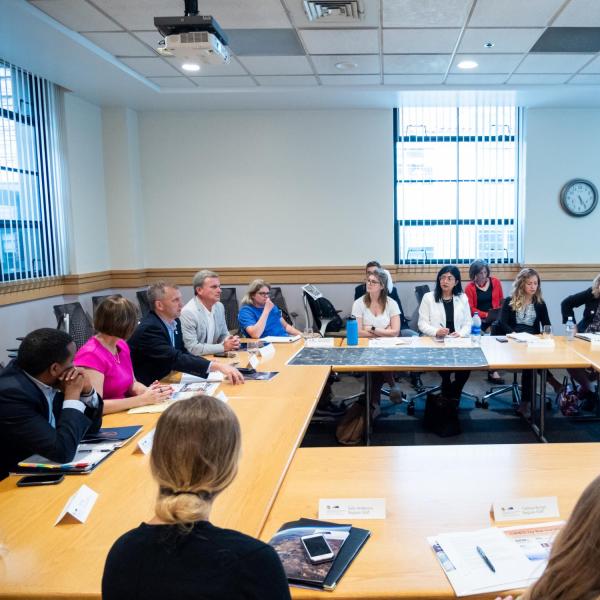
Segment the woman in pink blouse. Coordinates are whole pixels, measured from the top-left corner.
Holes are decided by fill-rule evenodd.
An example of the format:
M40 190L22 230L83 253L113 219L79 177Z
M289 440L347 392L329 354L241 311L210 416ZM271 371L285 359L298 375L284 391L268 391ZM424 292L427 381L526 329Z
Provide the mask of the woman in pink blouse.
M125 340L131 336L137 324L138 316L136 306L127 299L119 295L108 296L98 307L94 319L94 324L97 334L79 349L74 360L74 364L85 369L95 389L104 399L104 414L123 411L135 407L163 402L171 396L171 387L157 382L148 387L135 380L129 348Z

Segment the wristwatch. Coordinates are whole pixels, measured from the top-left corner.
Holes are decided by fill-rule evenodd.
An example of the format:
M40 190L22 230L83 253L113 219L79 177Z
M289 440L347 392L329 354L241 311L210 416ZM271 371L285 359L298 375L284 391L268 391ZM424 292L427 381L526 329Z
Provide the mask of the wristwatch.
M372 332L370 333L374 333L376 329L375 326L371 326L370 331Z

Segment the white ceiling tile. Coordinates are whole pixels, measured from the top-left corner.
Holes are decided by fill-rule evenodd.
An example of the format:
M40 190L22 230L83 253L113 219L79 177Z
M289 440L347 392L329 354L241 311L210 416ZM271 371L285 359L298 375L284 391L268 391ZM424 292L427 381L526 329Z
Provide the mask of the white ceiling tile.
M600 2L597 0L572 0L554 22L552 26L569 27L600 27Z
M381 77L378 75L324 75L320 77L322 85L380 85L381 83Z
M549 85L554 85L564 83L567 79L571 77L571 74L524 74L514 73L506 83L513 84Z
M374 54L379 52L379 36L378 31L374 29L364 30L302 30L299 32L306 49L309 54Z
M569 84L589 84L600 85L600 74L578 74L573 77L569 82Z
M376 74L380 73L380 66L379 55L315 55L311 57L318 74L327 74L355 76L361 74ZM356 67L345 71L338 69L335 65L339 63L354 63Z
M148 79L158 85L162 89L194 89L196 86L189 80L184 77L179 77L152 77Z
M554 15L564 2L563 0L478 0L469 23L469 27L546 27Z
M82 34L95 44L110 53L116 56L156 56L156 52L148 47L130 34L125 32L95 32Z
M363 0L364 12L363 18L355 21L341 18L333 19L328 19L310 21L307 17L303 7L303 2L296 0L284 0L284 3L291 15L292 20L296 27L324 28L341 27L345 28L362 27L378 27L380 22L379 13L379 0Z
M318 82L314 76L301 75L299 76L261 76L256 78L261 86L283 86L287 87L294 86L316 86Z
M508 76L508 73L500 74L467 74L463 73L455 74L450 73L446 79L446 84L451 85L492 85L503 84L506 80Z
M396 74L445 73L451 59L451 55L447 54L441 55L410 55L404 54L402 55L384 55L384 73L391 74Z
M47 14L67 27L75 31L119 31L121 28L89 4L81 0L31 0L32 4Z
M572 73L579 70L582 66L592 58L593 54L529 54L524 60L517 70L518 73Z
M192 78L196 85L203 88L223 88L256 87L256 84L250 76L235 76L233 77L194 77Z
M581 71L581 73L600 73L600 57L597 57L584 68Z
M455 56L451 70L452 73L463 74L503 73L512 72L521 60L523 55L519 54L457 54ZM472 60L478 63L478 67L467 73L462 69L458 68L457 64L464 60Z
M388 54L417 53L449 53L453 52L461 29L439 29L385 29L383 32L383 52Z
M165 61L158 57L156 58L123 58L119 60L142 75L147 76L173 76L177 74L177 71Z
M384 77L384 84L386 85L390 84L411 85L437 85L442 83L444 75L440 74L406 75L386 75Z
M254 75L305 75L312 74L312 69L306 57L302 56L264 56L262 57L240 57L238 60Z
M96 6L114 19L127 29L134 29L149 30L154 29L154 17L159 16L183 16L183 1L177 0L93 0ZM78 0L80 3L84 0Z
M462 27L473 0L383 0L383 27Z
M533 45L545 30L542 28L527 28L521 29L499 28L485 28L477 29L469 28L464 31L458 51L461 53L501 53L528 52ZM485 48L484 44L491 41L494 45L490 48Z
M246 75L246 71L234 57L228 64L200 64L201 68L199 72L194 73L193 77L212 76L227 76ZM190 76L190 73L183 70L181 66L184 61L174 58L166 58L165 60L180 72L186 76Z
M159 43L163 38L156 29L152 31L136 31L131 33L136 37L140 39L143 42L154 48L158 47Z

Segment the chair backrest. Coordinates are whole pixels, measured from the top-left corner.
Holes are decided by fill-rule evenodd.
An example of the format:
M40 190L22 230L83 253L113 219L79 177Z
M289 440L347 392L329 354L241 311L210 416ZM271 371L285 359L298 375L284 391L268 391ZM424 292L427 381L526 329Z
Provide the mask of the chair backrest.
M95 333L91 319L79 302L74 302L53 306L54 312L57 319L57 328L63 328L72 337L78 349L86 343Z
M415 287L415 294L418 306L421 302L423 297L426 293L430 292L430 287L428 284L424 284Z
M319 330L323 336L327 332L336 332L343 328L344 322L333 305L329 300L322 296L316 299L305 291L303 293L304 302L307 309L307 317L309 310L314 331Z
M92 301L93 315L94 317L97 309L97 308L105 298L109 297L111 295L100 295L96 296L92 296Z
M136 296L139 304L142 317L144 317L150 312L151 308L148 299L147 290L140 290L136 292Z
M271 299L274 304L281 310L282 316L287 323L293 326L294 324L289 312L287 306L285 299L282 292L281 287L271 287Z
M226 323L228 330L233 334L237 333L240 329L238 318L239 308L236 291L236 288L232 287L221 287L221 296L220 300L224 307Z

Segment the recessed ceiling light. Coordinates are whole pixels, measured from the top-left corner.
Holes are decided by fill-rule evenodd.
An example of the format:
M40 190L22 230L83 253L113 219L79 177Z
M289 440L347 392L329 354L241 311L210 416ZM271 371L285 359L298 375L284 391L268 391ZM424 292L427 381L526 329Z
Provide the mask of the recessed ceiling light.
M485 48L491 48L495 46L494 42L490 41L488 41L483 44Z
M346 61L344 62L339 62L335 64L335 68L339 70L344 71L355 69L358 67L357 63Z
M182 69L189 72L196 72L200 70L200 66L198 64L192 63L185 63L182 65Z
M458 68L467 70L469 69L473 69L477 67L478 67L478 63L472 60L464 60L460 62L457 65Z

